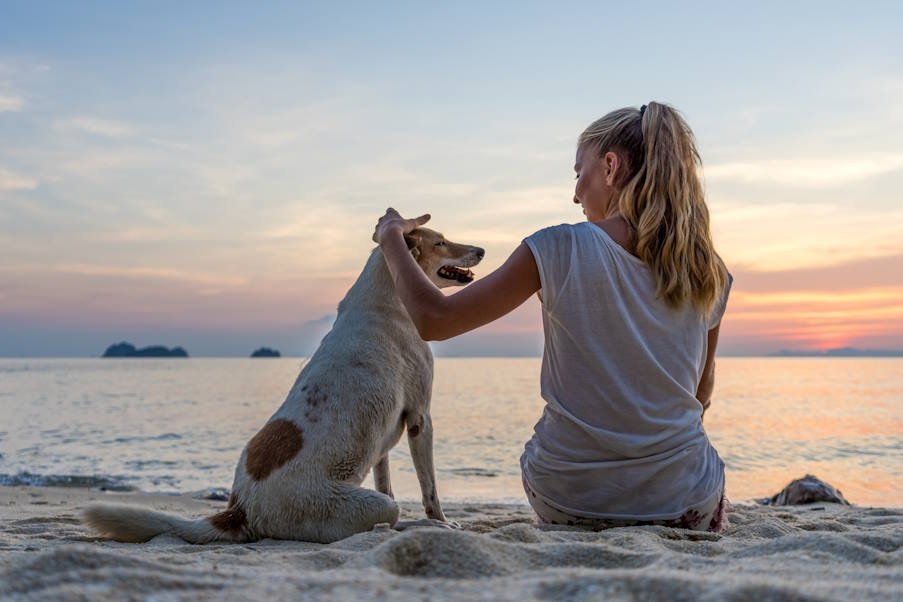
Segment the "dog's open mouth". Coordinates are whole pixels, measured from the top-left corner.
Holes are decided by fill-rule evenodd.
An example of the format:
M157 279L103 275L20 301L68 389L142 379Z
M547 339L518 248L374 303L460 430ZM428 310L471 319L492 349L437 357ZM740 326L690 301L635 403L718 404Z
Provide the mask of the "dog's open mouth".
M468 283L472 282L474 278L474 274L471 270L450 265L446 265L439 268L437 273L439 277L456 281L460 283Z

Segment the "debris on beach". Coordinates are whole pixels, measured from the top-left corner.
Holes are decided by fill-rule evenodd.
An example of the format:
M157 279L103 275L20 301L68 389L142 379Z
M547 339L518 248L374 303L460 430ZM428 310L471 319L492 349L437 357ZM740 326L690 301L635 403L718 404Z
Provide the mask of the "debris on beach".
M807 474L802 478L794 480L778 493L770 498L756 499L758 503L765 505L796 505L820 502L827 502L851 505L838 489L813 475Z

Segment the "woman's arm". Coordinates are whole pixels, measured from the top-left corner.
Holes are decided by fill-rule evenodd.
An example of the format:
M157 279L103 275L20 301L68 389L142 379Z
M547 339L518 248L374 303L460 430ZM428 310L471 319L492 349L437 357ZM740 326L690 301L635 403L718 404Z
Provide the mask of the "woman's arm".
M419 267L408 249L402 236L429 220L429 215L409 220L402 219L394 210L389 209L379 222L373 237L380 245L399 295L423 340L444 340L471 330L495 320L516 308L541 288L538 271L531 251L522 243L501 267L453 295L446 296L434 285Z
M720 324L709 330L707 337L707 353L702 375L695 396L703 406L703 417L706 410L709 408L714 387L715 353L719 336Z

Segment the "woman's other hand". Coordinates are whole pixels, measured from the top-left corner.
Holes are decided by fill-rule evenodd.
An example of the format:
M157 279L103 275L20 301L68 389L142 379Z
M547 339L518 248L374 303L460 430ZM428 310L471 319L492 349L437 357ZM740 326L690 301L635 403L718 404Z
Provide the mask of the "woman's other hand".
M379 218L372 237L373 241L379 244L388 236L397 231L404 235L409 233L429 220L431 216L427 214L411 219L402 218L397 211L390 207L383 216Z

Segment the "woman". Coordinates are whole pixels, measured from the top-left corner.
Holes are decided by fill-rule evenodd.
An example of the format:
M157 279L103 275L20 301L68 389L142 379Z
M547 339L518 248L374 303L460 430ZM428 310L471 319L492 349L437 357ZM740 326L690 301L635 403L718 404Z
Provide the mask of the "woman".
M575 202L582 206L587 222L549 227L526 237L500 269L453 295L445 296L429 282L408 251L402 235L427 222L429 215L405 220L390 208L379 221L373 236L384 254L401 298L424 340L443 340L479 327L513 310L537 291L541 295L545 343L540 390L547 404L520 461L528 500L542 521L595 528L640 524L662 524L715 532L726 528L727 501L724 495L724 464L708 440L701 421L713 388L715 346L730 286L730 276L714 249L698 168L700 160L690 128L674 108L652 101L647 107L618 109L591 124L577 139Z

